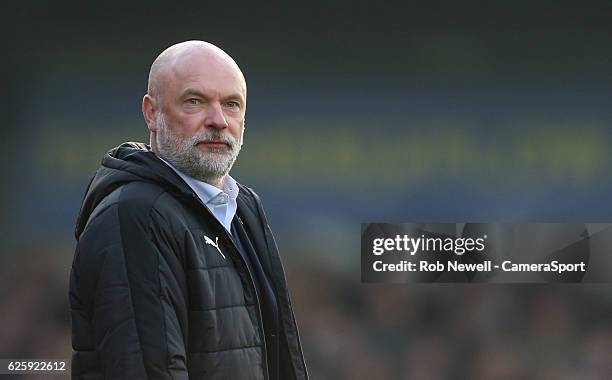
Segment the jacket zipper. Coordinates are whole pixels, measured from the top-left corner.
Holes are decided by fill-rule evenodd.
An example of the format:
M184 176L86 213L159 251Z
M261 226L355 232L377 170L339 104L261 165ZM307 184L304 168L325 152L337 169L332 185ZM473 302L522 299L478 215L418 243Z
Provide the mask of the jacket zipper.
M258 319L260 326L260 337L263 343L263 357L265 372L264 374L266 379L269 379L269 370L267 360L267 351L261 307L259 296L252 274L246 261L240 252L233 239L226 229L214 216L205 204L194 194L192 194L192 198L196 200L196 202L203 206L207 213L214 218L217 224L221 225L221 228L239 256L249 278L252 289L255 295L257 305ZM239 222L242 223L242 221L239 217Z

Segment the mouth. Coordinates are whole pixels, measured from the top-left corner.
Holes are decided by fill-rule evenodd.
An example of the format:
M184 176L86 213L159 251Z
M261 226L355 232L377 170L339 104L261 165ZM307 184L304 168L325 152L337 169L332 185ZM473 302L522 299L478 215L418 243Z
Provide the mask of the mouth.
M197 142L197 146L205 146L205 147L218 149L223 148L229 148L228 144L222 141L214 140L208 140L206 141L202 141L198 143Z

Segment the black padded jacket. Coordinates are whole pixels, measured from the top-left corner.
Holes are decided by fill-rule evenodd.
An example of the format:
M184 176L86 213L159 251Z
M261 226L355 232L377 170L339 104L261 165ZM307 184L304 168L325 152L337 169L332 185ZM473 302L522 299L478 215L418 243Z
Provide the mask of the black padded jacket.
M271 283L278 303L279 323L276 368L268 368L260 305L251 275L230 236L186 183L170 168L155 156L147 145L139 143L125 143L107 153L88 187L76 225L77 244L71 271L69 294L72 320L72 379L304 379L308 378L284 273L278 250L258 196L249 188L239 184L238 213ZM206 239L218 240L219 250Z

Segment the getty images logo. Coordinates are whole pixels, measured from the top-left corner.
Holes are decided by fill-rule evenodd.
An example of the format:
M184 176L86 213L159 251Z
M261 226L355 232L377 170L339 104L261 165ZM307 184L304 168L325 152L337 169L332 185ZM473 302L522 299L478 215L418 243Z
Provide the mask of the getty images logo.
M381 255L386 252L396 251L397 252L404 252L414 256L418 251L425 252L430 251L437 252L446 252L461 255L472 252L482 252L485 248L485 242L487 234L480 238L456 238L426 237L422 235L416 239L407 235L396 235L395 238L377 238L373 239L373 246L372 253L375 255Z

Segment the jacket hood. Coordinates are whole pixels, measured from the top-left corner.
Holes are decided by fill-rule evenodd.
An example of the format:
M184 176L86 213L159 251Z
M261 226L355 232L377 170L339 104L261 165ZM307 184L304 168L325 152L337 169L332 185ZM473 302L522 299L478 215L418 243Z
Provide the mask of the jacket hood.
M165 188L171 193L190 195L192 192L188 186L174 171L154 154L149 145L135 142L126 142L107 152L102 159L101 165L90 182L83 200L76 224L75 237L78 239L84 229L91 214L98 204L108 195L120 186L135 181L153 182Z

